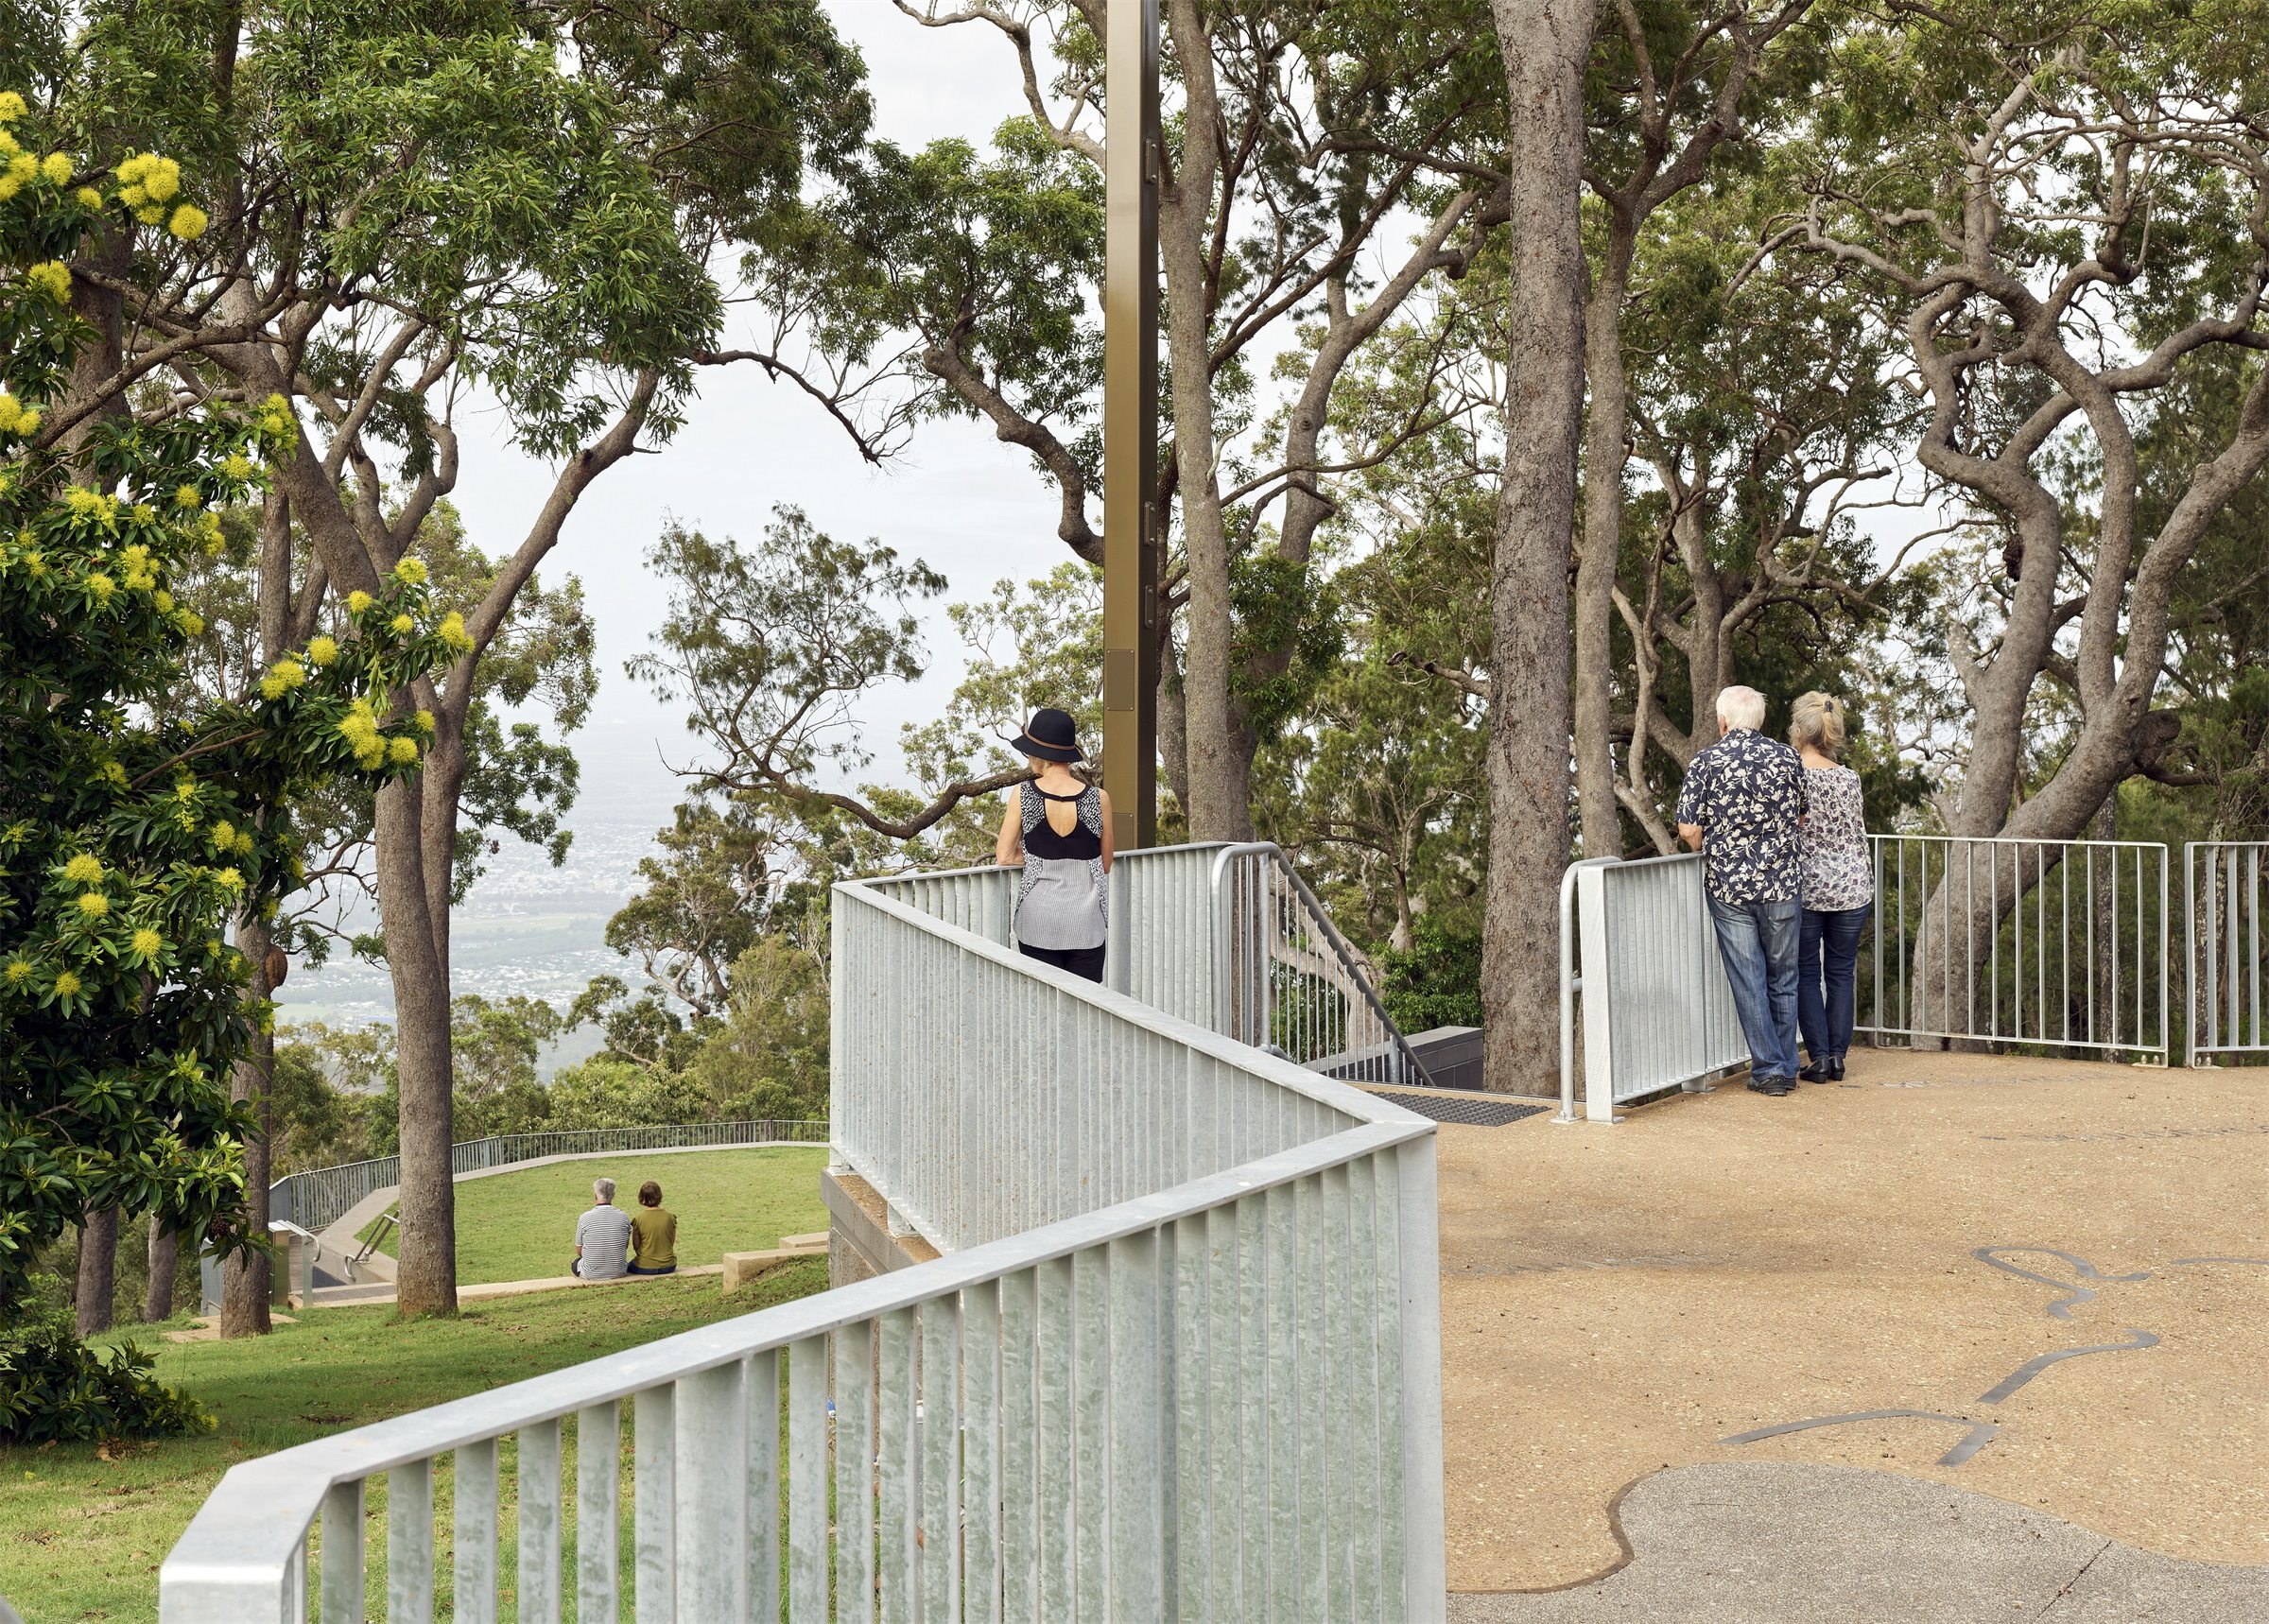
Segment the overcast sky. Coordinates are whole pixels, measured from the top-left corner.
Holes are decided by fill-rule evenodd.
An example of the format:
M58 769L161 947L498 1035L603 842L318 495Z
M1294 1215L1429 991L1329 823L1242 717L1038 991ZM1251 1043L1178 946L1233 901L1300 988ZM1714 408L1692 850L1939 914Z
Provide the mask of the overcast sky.
M684 762L691 751L679 710L657 701L622 673L666 613L666 594L643 558L666 518L753 541L777 504L796 505L839 540L873 537L944 572L951 598L978 597L997 578L1039 576L1067 555L1054 532L1058 512L1022 450L998 443L988 427L958 422L925 424L901 460L885 472L868 467L832 420L792 386L773 386L750 368L706 370L685 427L659 455L639 457L609 472L583 496L543 574L580 576L596 621L602 680L591 720L574 741L585 767L579 816L597 820L646 815L664 822L679 790L662 761ZM912 147L947 134L981 140L1020 105L1012 52L991 27L923 28L885 0L830 0L839 29L866 54L879 135ZM467 423L465 471L455 496L472 537L493 554L514 545L550 482L550 470L510 447L502 422L491 415L486 433ZM941 613L932 614L933 677L919 688L881 694L867 709L868 741L882 773L894 766L898 724L927 710L960 675L961 654Z

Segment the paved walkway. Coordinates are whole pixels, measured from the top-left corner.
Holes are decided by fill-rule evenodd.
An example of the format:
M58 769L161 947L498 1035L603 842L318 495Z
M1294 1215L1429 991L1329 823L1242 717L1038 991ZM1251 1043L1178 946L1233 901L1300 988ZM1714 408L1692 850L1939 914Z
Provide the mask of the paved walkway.
M1619 1127L1443 1128L1440 1142L1450 1587L1470 1592L1585 1585L1624 1561L1608 1508L1621 1494L1637 1560L1616 1577L1550 1601L1461 1603L1460 1619L1923 1620L2021 1616L2056 1591L2029 1589L2070 1556L2110 1541L2098 1591L2074 1587L2052 1617L2125 1618L2108 1583L2157 1556L2218 1564L2269 1564L2269 1072L2151 1069L1884 1050L1856 1055L1849 1081L1774 1100L1733 1086L1639 1111ZM1990 1607L1962 1601L1960 1588L1837 1612L1831 1573L1901 1575L1937 1561L1895 1502L1915 1493L1959 1509L1941 1518ZM2260 1592L2241 1590L2244 1610L2165 1617L2269 1619ZM1839 1487L1819 1491L1801 1475L1830 1468Z
M2056 1624L2257 1624L2269 1616L2269 1569L2182 1562L2125 1546L2041 1512L1978 1494L1882 1472L1812 1463L1688 1465L1640 1480L1619 1503L1616 1519L1632 1553L1625 1564L1604 1580L1541 1594L1476 1594L1452 1597L1450 1624L1977 1624L1983 1620L2050 1618Z

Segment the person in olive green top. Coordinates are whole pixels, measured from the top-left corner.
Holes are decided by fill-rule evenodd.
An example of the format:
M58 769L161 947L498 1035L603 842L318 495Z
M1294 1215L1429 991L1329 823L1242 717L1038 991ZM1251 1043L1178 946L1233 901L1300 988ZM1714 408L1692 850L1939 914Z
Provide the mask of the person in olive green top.
M677 1220L673 1215L661 1207L662 1190L657 1182L648 1181L638 1190L639 1210L632 1217L632 1248L628 1272L634 1275L661 1275L673 1273L676 1266L674 1248Z

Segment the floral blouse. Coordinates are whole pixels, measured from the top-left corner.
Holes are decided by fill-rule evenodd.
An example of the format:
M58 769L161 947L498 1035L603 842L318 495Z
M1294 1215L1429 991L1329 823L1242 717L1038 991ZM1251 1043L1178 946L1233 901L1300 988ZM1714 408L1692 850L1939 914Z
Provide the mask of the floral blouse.
M1810 803L1802 836L1802 898L1805 908L1818 912L1841 912L1862 907L1873 900L1872 862L1863 812L1861 779L1854 769L1840 766L1822 769L1806 768Z
M1678 824L1703 827L1707 893L1723 905L1800 901L1799 824L1806 812L1807 774L1795 751L1751 729L1735 730L1695 756L1685 777L1674 816Z

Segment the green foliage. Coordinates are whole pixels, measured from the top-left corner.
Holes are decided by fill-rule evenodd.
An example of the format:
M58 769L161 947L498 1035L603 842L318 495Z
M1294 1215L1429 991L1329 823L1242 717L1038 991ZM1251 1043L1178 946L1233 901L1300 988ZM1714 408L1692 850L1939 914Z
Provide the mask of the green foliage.
M1483 1024L1480 989L1482 941L1478 931L1456 929L1433 916L1421 916L1416 923L1413 945L1408 950L1383 949L1376 956L1380 997L1395 1025L1407 1034L1446 1026L1480 1028Z
M684 1070L684 1076L702 1100L705 1114L720 1119L824 1119L828 1114L830 1010L828 967L823 959L781 935L760 937L732 966L732 997L721 1021Z
M461 626L431 623L422 567L407 566L380 596L355 594L343 637L315 637L230 698L184 714L155 706L180 685L187 642L203 629L169 590L176 570L221 542L217 508L248 499L263 482L255 460L293 446L292 414L276 399L247 412L190 411L150 423L121 416L88 418L63 432L74 359L98 337L68 306L72 276L58 261L89 233L135 234L151 253L195 239L203 227L171 161L136 153L100 170L63 155L16 152L0 181L0 1306L18 1304L32 1257L91 1208L158 1214L169 1226L230 1248L242 1244L240 1137L249 1120L228 1098L227 1074L270 1012L243 999L247 966L224 939L232 916L270 918L300 877L293 816L299 800L340 776L381 778L416 769L429 727L398 696L462 643ZM13 95L0 98L0 126L23 116Z
M152 1356L132 1343L98 1350L77 1339L70 1311L44 1301L35 1286L33 1302L0 1327L0 1443L30 1445L191 1435L214 1430L215 1420L193 1399L165 1388L154 1376Z

